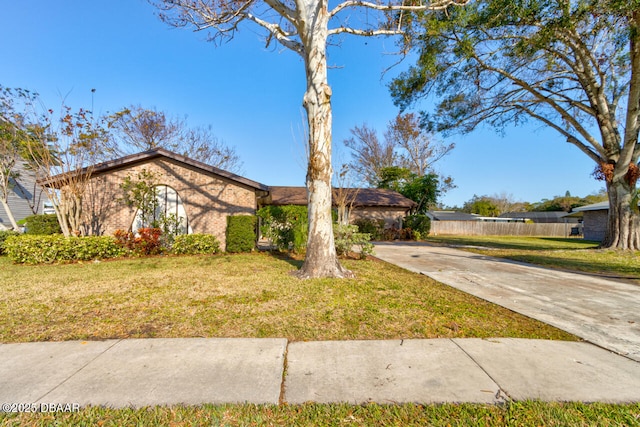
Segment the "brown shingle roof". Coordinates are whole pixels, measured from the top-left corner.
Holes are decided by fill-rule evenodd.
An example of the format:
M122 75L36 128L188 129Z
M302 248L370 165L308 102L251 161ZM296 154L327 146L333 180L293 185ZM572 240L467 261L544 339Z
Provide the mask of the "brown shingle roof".
M395 207L409 209L417 205L413 201L392 190L372 188L350 188L345 189L352 194L355 194L354 207ZM270 195L265 204L276 205L307 205L307 189L304 187L293 187L273 186L269 188ZM333 198L336 199L336 188L333 191Z
M205 172L211 173L243 185L259 190L268 191L268 186L221 169L211 166L207 164L170 151L163 148L156 148L143 152L125 156L114 160L108 161L94 165L91 170L91 174L94 176L125 167L138 163L145 162L154 158L163 157L195 168ZM57 176L53 176L50 182L43 183L48 186L50 185L55 186ZM87 171L91 168L84 168L82 172Z

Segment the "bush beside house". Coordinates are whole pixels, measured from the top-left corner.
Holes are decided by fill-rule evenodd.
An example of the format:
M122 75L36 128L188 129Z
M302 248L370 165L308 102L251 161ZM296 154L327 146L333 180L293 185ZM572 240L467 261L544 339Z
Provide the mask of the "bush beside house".
M215 254L220 252L220 244L215 236L206 234L186 234L176 236L172 248L173 254L181 255Z
M412 234L411 238L414 240L420 240L426 237L429 233L431 226L431 221L429 217L425 215L419 214L414 215L409 215L405 217L404 222L404 228L410 230L411 230Z
M260 233L269 240L271 246L276 246L279 250L292 251L295 253L302 251L306 246L308 227L308 215L307 206L291 205L277 206L272 205L261 208L256 212L261 221Z
M60 234L58 235L24 235L7 237L4 246L6 255L15 263L37 264L59 262L86 261L98 259L114 258L122 256L128 252L121 246L114 237L106 236L73 237L67 238Z
M48 235L61 234L62 232L56 214L40 214L38 215L32 215L25 218L24 223L26 228L25 233L32 235Z
M241 215L237 216L227 216L226 243L226 252L234 253L245 252L250 252L255 249L257 238L255 229L256 225L256 217L252 215Z
M365 259L369 255L373 255L373 244L370 242L371 238L370 234L366 233L358 233L358 225L352 225L334 224L334 237L336 250L337 254L343 256L348 255L353 252L355 246L359 247L359 254L361 259Z
M4 246L6 239L10 237L11 236L19 236L21 233L11 230L0 230L0 255L4 255L5 253Z

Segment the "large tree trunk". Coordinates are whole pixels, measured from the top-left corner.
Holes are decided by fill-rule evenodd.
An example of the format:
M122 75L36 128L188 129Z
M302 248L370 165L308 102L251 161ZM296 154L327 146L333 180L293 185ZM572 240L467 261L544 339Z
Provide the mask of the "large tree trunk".
M297 275L301 278L337 277L339 278L352 276L352 273L342 267L338 260L335 248L332 221L331 151L332 135L331 89L327 82L326 43L328 36L328 13L326 0L303 0L299 4L302 25L300 29L301 39L304 46L305 66L307 86L303 102L307 116L309 132L309 157L306 181L308 196L308 209L309 229L305 261Z
M631 186L623 179L615 179L607 185L609 201L608 222L607 233L603 242L602 246L606 248L626 250L640 250L640 216L636 207L631 204L637 204L637 200L634 200Z

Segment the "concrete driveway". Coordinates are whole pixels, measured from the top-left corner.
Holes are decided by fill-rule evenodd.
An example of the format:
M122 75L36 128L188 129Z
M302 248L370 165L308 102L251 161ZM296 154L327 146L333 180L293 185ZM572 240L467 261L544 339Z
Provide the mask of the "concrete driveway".
M504 307L554 326L580 337L587 341L640 362L640 286L577 273L569 273L481 255L447 247L433 246L420 243L385 243L375 244L375 257L415 272L426 275L440 282Z

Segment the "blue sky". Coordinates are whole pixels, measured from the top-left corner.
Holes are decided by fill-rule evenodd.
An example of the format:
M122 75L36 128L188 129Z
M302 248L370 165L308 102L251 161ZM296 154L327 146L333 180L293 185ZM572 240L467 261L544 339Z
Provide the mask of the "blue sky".
M73 108L93 108L96 114L112 112L133 104L164 111L172 115L185 117L191 126L212 126L213 133L227 144L235 147L243 162L244 176L268 185L304 185L304 113L301 105L305 86L303 63L297 55L279 46L266 49L257 29L249 25L242 27L236 38L221 46L206 42L206 34L168 27L157 18L155 9L143 0L2 0L0 84L7 87L19 87L37 91L48 108L58 108L63 100ZM461 205L475 195L507 193L516 201L537 201L570 192L583 197L604 187L590 176L594 166L591 160L551 131L536 126L510 129L504 137L488 129L446 139L457 144L456 150L436 165L440 173L453 176L457 187L440 200L446 205ZM331 47L329 80L333 90L334 135L334 168L349 160L349 150L342 145L352 127L366 123L381 133L397 113L386 86L390 79L410 65L408 61L382 73L397 61L393 39L371 39L346 36L341 41L341 46ZM428 110L428 103L416 107Z

